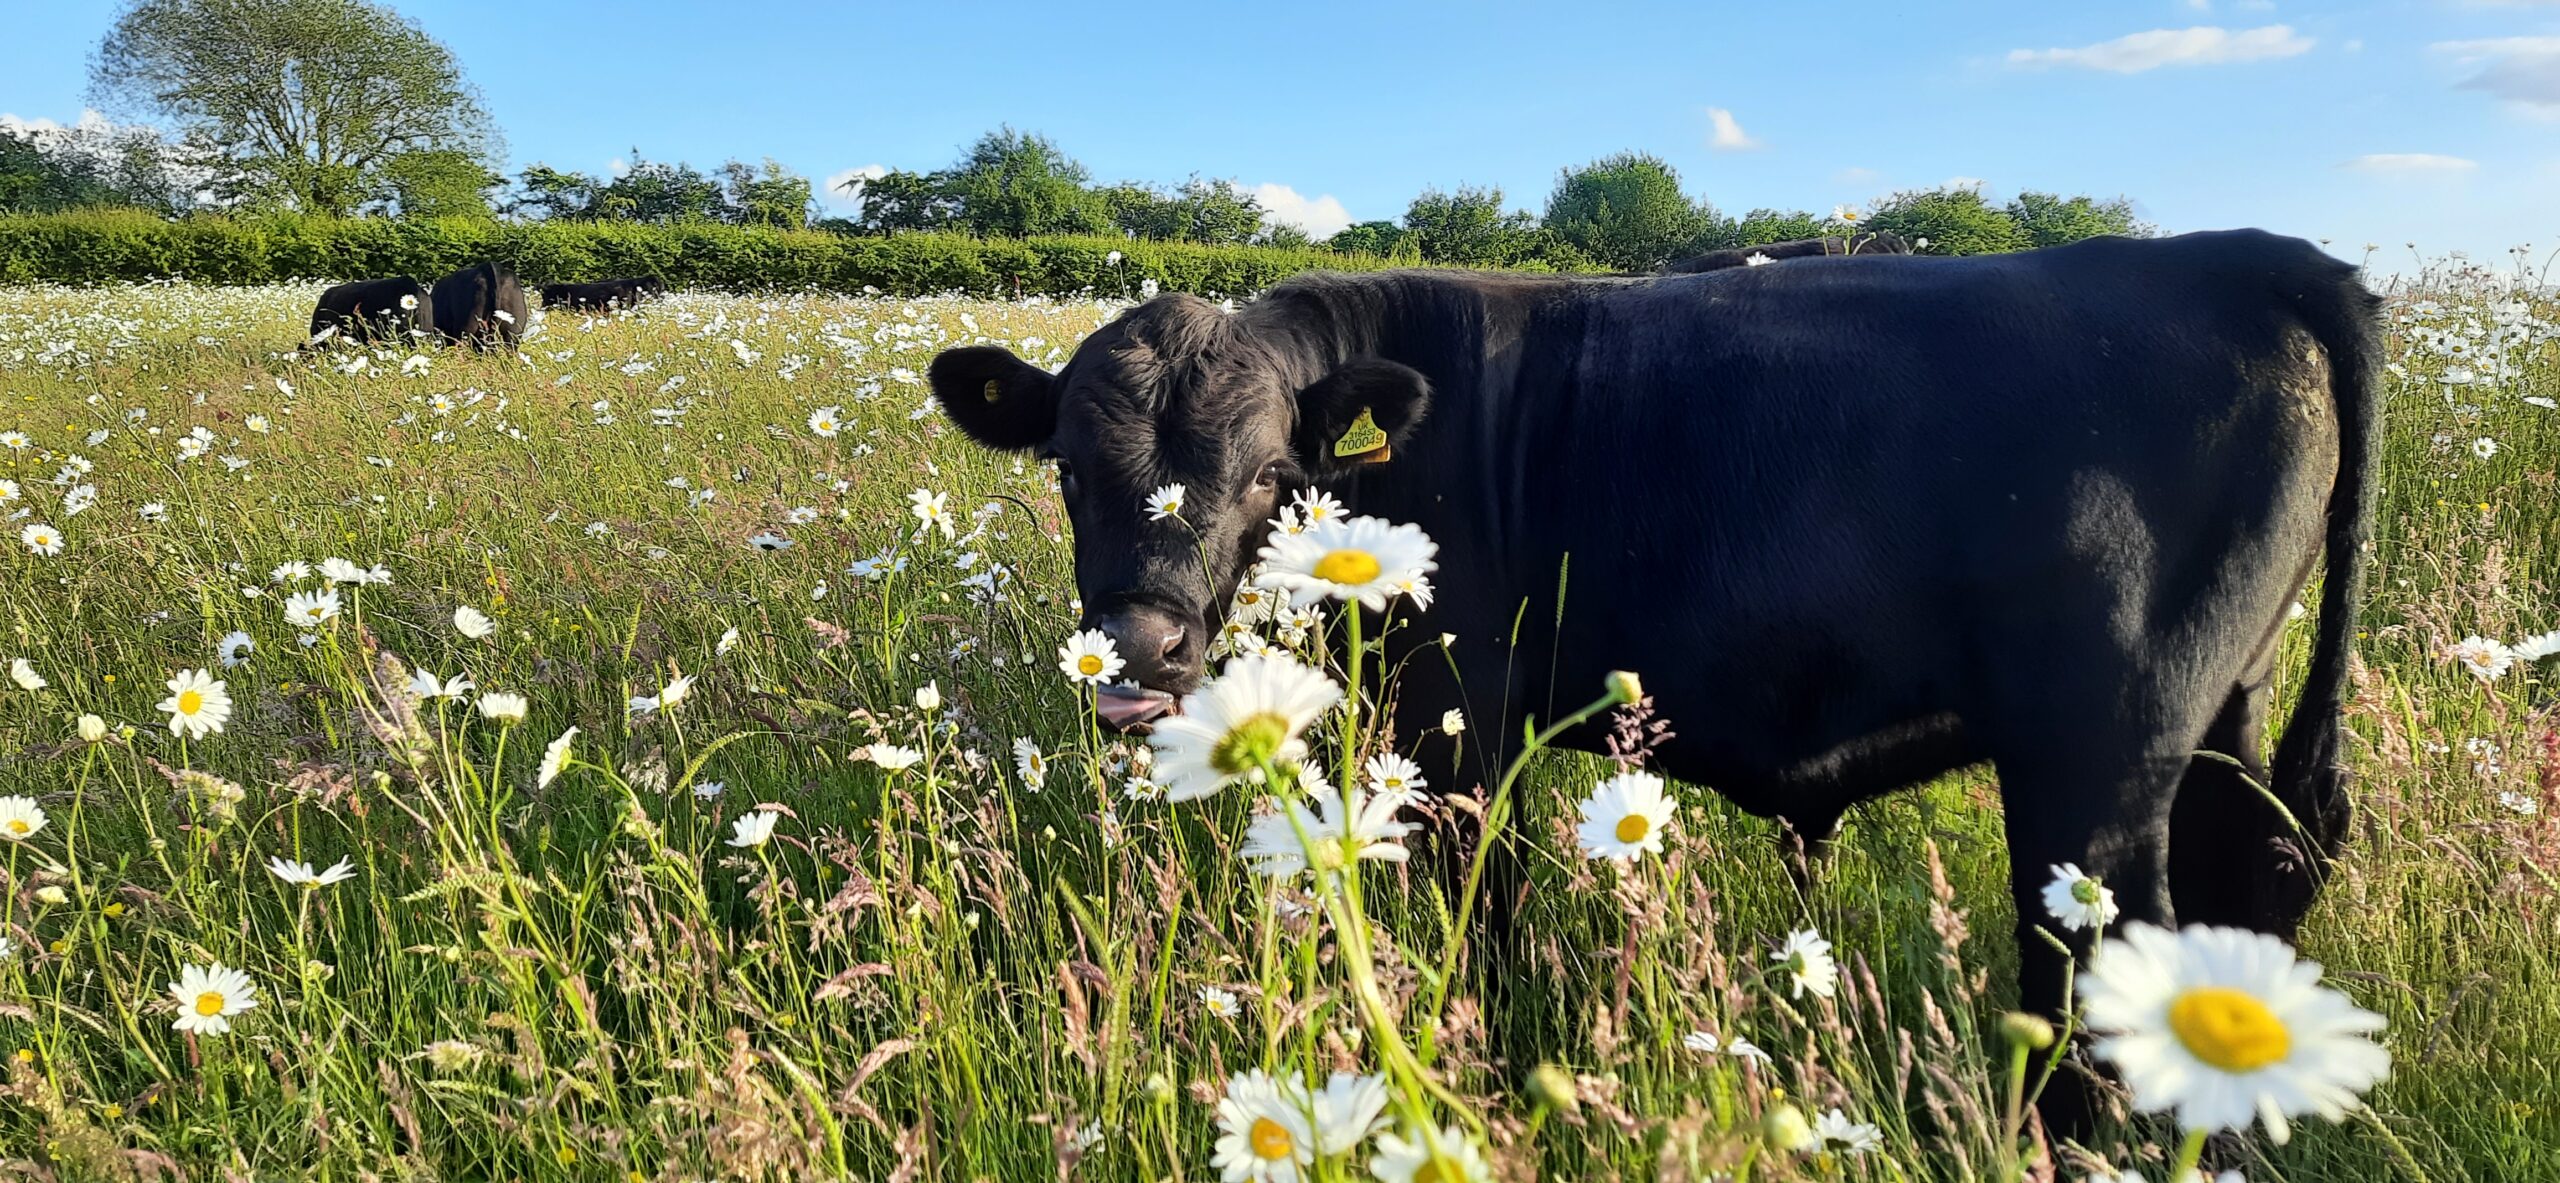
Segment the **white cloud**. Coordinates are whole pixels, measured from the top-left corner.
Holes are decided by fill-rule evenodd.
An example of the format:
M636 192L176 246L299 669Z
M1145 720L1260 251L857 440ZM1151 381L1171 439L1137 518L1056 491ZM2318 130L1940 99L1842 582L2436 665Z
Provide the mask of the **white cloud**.
M819 187L818 199L829 207L848 210L858 209L861 204L861 185L847 186L849 182L865 181L885 175L889 170L876 163L838 170L825 176Z
M2342 163L2340 167L2362 172L2403 175L2450 175L2468 173L2477 168L2477 162L2464 157L2427 153L2378 153L2362 155Z
M1269 222L1294 226L1316 239L1327 238L1352 224L1354 220L1339 200L1328 193L1310 199L1286 184L1264 183L1248 188L1241 185L1232 186L1239 192L1256 200L1266 213Z
M1745 150L1760 147L1760 141L1746 133L1728 108L1710 107L1705 110L1712 127L1708 145L1713 149L1723 151Z
M2282 24L2236 31L2214 26L2152 30L2078 48L2015 49L2006 56L2010 65L2023 68L2074 67L2129 74L2163 67L2230 64L2295 56L2309 51L2315 42Z
M2464 89L2478 90L2527 109L2531 113L2549 116L2560 115L2560 36L2514 36L2510 37L2440 42L2431 47L2438 52L2452 55L2462 63L2479 65L2478 71L2458 85Z
M1839 183L1849 185L1868 185L1878 181L1882 175L1874 169L1858 166L1852 166L1841 170L1834 174L1834 180Z
M631 171L631 165L629 161L620 157L615 157L609 161L608 168L612 176L619 177L626 175Z

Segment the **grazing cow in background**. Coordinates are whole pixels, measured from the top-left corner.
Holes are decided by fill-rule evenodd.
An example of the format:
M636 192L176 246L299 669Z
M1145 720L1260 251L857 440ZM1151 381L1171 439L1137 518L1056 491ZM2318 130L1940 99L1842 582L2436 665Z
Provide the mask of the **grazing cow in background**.
M2236 230L1974 257L1864 258L1639 279L1432 270L1297 277L1233 314L1187 294L1158 297L1093 332L1056 375L990 345L946 350L929 367L936 399L982 445L1056 457L1073 533L1083 624L1113 637L1133 686L1105 691L1096 705L1122 726L1165 714L1203 680L1206 645L1290 491L1321 483L1356 512L1421 526L1440 545L1436 604L1387 641L1386 668L1402 669L1395 730L1411 747L1453 706L1490 738L1596 694L1610 669L1636 670L1677 734L1654 753L1659 770L1821 835L1852 805L1985 760L1997 767L2028 1008L2061 1014L2067 962L2037 931L2050 867L2072 862L2111 885L2125 921L2221 923L2291 934L2348 831L2341 723L2377 450L2378 302L2349 267L2301 240ZM2287 611L2324 555L2327 573L2298 707L2268 768L2261 746ZM1427 777L1442 789L1489 782L1494 750L1460 773L1446 744L1420 744ZM2046 1092L2048 1120L2080 1130L2090 1097L2068 1073ZM1148 491L1178 481L1189 489L1179 521L1142 513ZM1596 752L1609 735L1596 723L1565 741Z
M542 286L540 292L545 308L579 309L604 311L633 308L648 299L663 295L667 289L664 281L654 277L635 277L588 283L565 283Z
M486 260L450 274L437 282L433 292L434 324L448 341L470 342L475 348L514 347L520 338L530 311L522 288L513 272L502 264Z
M1692 274L1748 265L1755 255L1773 261L1810 256L1879 255L1884 254L1907 255L1913 253L1911 243L1892 231L1876 231L1778 242L1710 252L1664 264L1659 274Z
M306 346L319 343L330 329L332 338L358 342L410 342L412 332L434 332L435 324L428 289L414 278L402 276L349 282L333 286L322 293L312 316Z

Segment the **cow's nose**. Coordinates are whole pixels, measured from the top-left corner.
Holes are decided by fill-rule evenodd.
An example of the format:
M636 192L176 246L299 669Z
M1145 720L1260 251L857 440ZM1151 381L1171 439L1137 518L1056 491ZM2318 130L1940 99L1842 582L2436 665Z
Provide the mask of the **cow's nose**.
M1147 606L1133 606L1099 619L1096 626L1109 635L1127 663L1122 676L1150 689L1185 691L1197 681L1200 673L1198 635L1188 622L1170 611Z

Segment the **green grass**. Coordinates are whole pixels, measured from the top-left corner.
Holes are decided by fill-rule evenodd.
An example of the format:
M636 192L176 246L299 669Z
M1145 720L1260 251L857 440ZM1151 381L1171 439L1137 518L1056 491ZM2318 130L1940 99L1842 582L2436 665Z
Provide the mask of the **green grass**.
M1482 1123L1506 1175L1701 1177L1747 1164L1754 1178L1953 1179L2006 1175L2007 873L1987 770L1860 808L1810 900L1790 887L1769 825L1684 786L1677 842L1630 877L1574 859L1566 820L1607 762L1558 754L1533 760L1519 794L1535 880L1519 962L1466 962L1436 1017L1430 975L1452 949L1432 837L1359 878L1367 927L1310 919L1303 889L1275 894L1234 856L1252 808L1240 791L1177 806L1122 795L1130 749L1096 733L1053 661L1073 617L1064 516L1042 467L974 451L923 405L919 374L936 349L990 336L1052 363L1112 310L1090 304L683 297L616 321L551 320L519 360L435 351L417 375L386 352L363 374L289 356L313 288L0 289L0 427L32 438L0 459L22 508L69 538L50 559L0 538L0 661L24 656L48 687L0 682L0 793L38 798L52 825L0 852L0 1056L0 1166L70 1179L230 1172L334 1178L1212 1178L1213 1099L1233 1071L1379 1071L1392 1043L1431 1043L1438 1118ZM2560 762L2551 663L2484 684L2439 656L2448 641L2558 629L2560 413L2522 400L2560 395L2551 330L2525 327L2511 378L2448 389L2418 329L2493 324L2488 291L2445 277L2397 304L2387 474L2353 716L2360 825L2302 944L2344 990L2388 1018L2395 1073L2356 1120L2216 1148L2252 1179L2541 1179L2560 1175ZM303 643L269 569L336 556L391 569ZM1779 1098L1879 1126L1875 1154L1783 1156L1761 1150L1760 1118ZM260 1001L223 1036L181 1035L166 983L212 960L247 970ZM1847 974L1837 1003L1797 1002L1759 978L1777 939L1806 926L1833 939ZM235 702L225 730L181 745L154 708L172 672L211 665ZM509 728L402 693L410 667L529 697L530 718ZM1578 1111L1539 1104L1502 1051L1534 1053L1577 1078ZM2090 1149L2158 1179L2171 1130L2114 1128ZM946 491L965 542L914 538L906 494ZM289 888L263 868L270 856L354 864L352 882ZM1681 1048L1693 1029L1749 1037L1774 1058L1761 1070ZM97 504L72 517L53 478L71 453L91 461ZM761 802L786 809L771 844L730 848L731 821ZM1009 748L1027 736L1057 757L1045 789L1021 784ZM679 674L699 677L682 704L650 718L626 709ZM543 746L574 724L573 766L538 785ZM919 748L925 762L895 773L864 757L875 741ZM494 617L496 634L469 641L449 622L463 604ZM888 550L907 566L876 580L846 568ZM234 629L257 645L236 669L215 660ZM834 403L850 422L822 439L804 421ZM1203 1006L1210 985L1240 996L1234 1019ZM121 731L84 743L76 720L93 712ZM201 425L217 442L184 460L179 438ZM2080 1179L2097 1160L2062 1149L2061 1177ZM998 601L965 582L1001 564ZM1473 831L1473 814L1444 810L1433 829ZM767 529L795 544L763 554L745 540ZM1365 1151L1324 1176L1366 1177Z

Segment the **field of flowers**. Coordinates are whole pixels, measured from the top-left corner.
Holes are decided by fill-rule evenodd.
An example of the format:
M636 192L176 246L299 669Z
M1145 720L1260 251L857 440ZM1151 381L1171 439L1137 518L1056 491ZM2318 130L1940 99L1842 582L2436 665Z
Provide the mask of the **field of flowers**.
M1376 745L1377 675L1322 656L1350 625L1319 561L1228 640L1236 726L1127 742L1097 728L1082 692L1113 657L1074 633L1066 522L1047 466L975 450L932 407L920 373L938 349L989 340L1053 366L1117 304L682 295L616 318L548 317L514 356L431 349L293 354L316 287L0 288L0 1173L29 1178L996 1179L2170 1179L2182 1154L2253 1180L2560 1178L2560 497L2560 312L2476 271L2445 269L2394 295L2388 460L2353 713L2359 821L2349 853L2293 953L2209 934L2136 930L2083 970L2087 1015L2148 1109L2071 1146L2046 1140L2025 1102L2056 1060L2050 1027L2009 1014L2007 869L1988 769L1862 808L1800 895L1769 824L1640 768L1654 720L1628 684L1557 690L1619 718L1619 757L1524 752L1505 791L1408 796L1410 768ZM1489 956L1463 938L1484 901L1442 888L1490 817L1505 818L1531 873L1514 955ZM2063 872L2051 924L2106 922L2104 887ZM1521 744L1450 721L1413 743ZM1464 580L1469 556L1441 551L1429 580ZM2252 968L2177 994L2200 964Z

